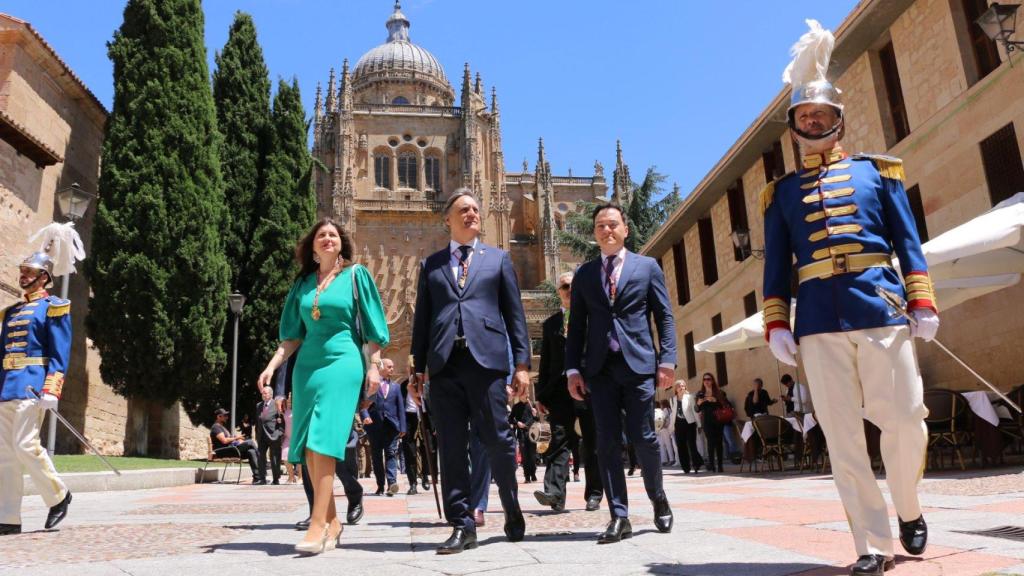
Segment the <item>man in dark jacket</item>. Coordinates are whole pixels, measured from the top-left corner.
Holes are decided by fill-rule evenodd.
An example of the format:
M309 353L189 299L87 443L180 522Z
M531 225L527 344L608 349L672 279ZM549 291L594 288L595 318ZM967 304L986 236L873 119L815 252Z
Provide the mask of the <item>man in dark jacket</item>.
M283 415L278 408L278 404L273 398L273 388L266 386L261 389L262 401L257 404L257 420L255 424L259 458L259 483L266 484L266 479L268 452L270 463L273 485L280 485L282 444L285 427Z

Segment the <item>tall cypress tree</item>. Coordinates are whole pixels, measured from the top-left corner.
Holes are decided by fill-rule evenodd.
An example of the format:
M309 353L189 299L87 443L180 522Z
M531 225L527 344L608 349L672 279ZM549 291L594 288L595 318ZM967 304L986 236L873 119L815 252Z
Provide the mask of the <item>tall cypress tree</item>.
M225 250L231 273L230 287L247 295L252 282L249 249L256 223L254 214L263 186L262 172L270 125L270 80L252 16L239 11L235 15L224 49L215 55L216 69L213 75L213 91L219 128L224 140L221 148L222 170L224 178L228 223L223 234Z
M220 143L206 59L200 0L129 0L124 11L124 22L107 49L114 66L114 103L106 125L98 209L93 230L93 255L87 262L93 292L87 330L102 356L101 373L105 381L125 396L146 398L169 403L180 399L192 416L213 397L226 359L221 344L227 311L228 273L220 238L225 217L224 196L218 151Z
M266 184L258 210L254 213L255 227L250 255L253 266L252 284L246 305L243 322L245 329L239 357L240 371L249 395L255 394L252 385L277 346L281 308L298 270L294 260L295 243L315 219L315 202L311 183L312 159L307 146L307 127L297 79L290 84L279 80L272 113L272 143L266 161Z

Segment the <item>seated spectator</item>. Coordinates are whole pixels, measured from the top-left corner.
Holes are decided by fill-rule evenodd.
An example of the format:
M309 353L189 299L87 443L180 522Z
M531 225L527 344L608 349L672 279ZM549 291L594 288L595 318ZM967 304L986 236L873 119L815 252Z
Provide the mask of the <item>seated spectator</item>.
M777 399L771 399L768 393L763 387L763 380L760 378L754 378L753 383L754 387L747 395L744 408L747 416L751 419L759 415L768 414L768 407L776 403Z
M254 484L264 484L259 476L257 447L254 441L245 439L243 435L229 436L226 425L228 421L229 411L219 407L215 412L215 423L211 426L210 433L215 456L220 457L229 457L238 456L248 460L252 473Z
M239 432L243 440L253 440L253 425L250 419L250 415L247 413L242 415L242 419L238 426Z

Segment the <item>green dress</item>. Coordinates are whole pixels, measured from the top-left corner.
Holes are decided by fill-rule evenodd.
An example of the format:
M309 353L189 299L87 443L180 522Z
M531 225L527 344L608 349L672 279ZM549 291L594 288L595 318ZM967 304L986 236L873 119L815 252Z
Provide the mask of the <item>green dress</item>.
M293 427L289 450L289 462L301 464L305 462L305 448L343 461L365 372L358 333L355 329L355 309L353 305L353 277L357 284L362 341L371 341L385 348L389 341L389 333L378 289L366 267L355 265L343 270L320 295L318 304L321 314L319 320L312 320L312 307L317 285L315 272L296 280L287 297L280 322L280 340L302 340L293 371Z

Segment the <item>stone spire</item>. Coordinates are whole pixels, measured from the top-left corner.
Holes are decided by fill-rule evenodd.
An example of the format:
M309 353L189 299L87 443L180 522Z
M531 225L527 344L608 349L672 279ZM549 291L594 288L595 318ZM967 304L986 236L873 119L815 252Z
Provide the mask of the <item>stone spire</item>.
M497 99L496 87L492 86L491 103L491 110L492 114L499 115L498 97Z
M464 71L462 85L462 92L461 97L464 104L469 101L469 96L471 92L471 76L470 67L467 61L464 66Z
M613 191L611 199L613 203L623 205L629 202L632 189L632 183L628 166L623 160L621 141L617 139L616 144L616 163L613 175Z
M320 120L322 116L322 85L318 80L316 87L316 92L314 106L314 112L315 124L319 124Z
M474 88L474 93L483 97L483 87L481 73L478 71L476 74Z
M343 62L341 81L339 92L340 107L344 110L351 111L353 104L353 98L351 78L350 76L348 59L346 58Z
M560 252L557 237L557 227L554 214L554 192L551 177L550 165L547 161L542 138L538 142L538 159L536 169L537 198L540 204L541 230L544 264L545 279L555 282L560 269Z
M335 69L331 67L329 75L329 79L327 91L326 104L326 113L329 114L336 110L336 103L335 94L336 86Z

